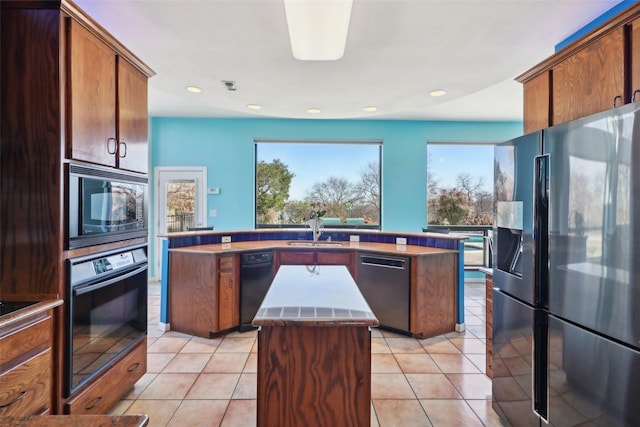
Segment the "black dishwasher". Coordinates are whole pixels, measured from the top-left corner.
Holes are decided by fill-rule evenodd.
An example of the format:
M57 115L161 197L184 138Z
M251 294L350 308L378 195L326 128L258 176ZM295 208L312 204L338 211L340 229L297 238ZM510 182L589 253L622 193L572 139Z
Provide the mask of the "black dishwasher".
M251 323L257 312L266 294L273 279L273 251L262 251L242 254L241 259L240 284L240 331L246 331L253 329Z
M410 257L396 257L366 253L360 253L358 265L358 275L357 285L382 327L409 334L410 326Z

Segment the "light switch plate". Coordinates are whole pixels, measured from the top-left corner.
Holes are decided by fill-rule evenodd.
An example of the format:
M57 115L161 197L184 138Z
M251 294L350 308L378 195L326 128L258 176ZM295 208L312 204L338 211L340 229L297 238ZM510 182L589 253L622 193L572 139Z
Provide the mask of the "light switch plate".
M211 195L215 195L220 194L220 188L214 187L216 188L209 188L207 189L207 193Z
M222 236L221 241L223 243L230 243L231 241L231 236Z
M217 217L217 210L215 209L213 209L209 211L209 216L212 217Z

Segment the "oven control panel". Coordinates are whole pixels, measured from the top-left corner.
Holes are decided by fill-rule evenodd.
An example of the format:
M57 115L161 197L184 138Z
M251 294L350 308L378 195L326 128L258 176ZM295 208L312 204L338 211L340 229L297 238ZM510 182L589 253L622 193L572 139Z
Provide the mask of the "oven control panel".
M83 283L89 280L92 280L104 275L110 275L118 271L134 266L143 264L147 262L146 249L141 247L130 250L114 253L109 253L97 256L86 257L70 260L70 276L72 286Z
M134 264L133 256L131 252L126 252L119 254L115 255L98 259L93 261L93 264L96 274L104 273L121 267L125 267Z

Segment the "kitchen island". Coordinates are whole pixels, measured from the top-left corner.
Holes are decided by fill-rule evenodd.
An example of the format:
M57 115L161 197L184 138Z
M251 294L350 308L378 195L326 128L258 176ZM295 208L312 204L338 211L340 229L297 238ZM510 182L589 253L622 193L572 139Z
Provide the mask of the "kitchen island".
M345 266L317 266L287 265L280 268L252 323L260 328L258 333L257 426L296 426L305 425L328 426L370 426L371 371L371 326L377 326L378 322Z

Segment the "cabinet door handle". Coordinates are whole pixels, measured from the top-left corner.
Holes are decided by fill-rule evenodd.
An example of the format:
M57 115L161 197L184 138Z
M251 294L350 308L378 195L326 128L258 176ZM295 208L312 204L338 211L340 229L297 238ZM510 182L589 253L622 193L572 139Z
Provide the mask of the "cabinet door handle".
M636 94L640 93L640 89L636 90L635 90L632 95L631 102L636 102Z
M127 146L126 142L122 141L120 143L120 149L121 147L120 153L120 157L122 158L126 157L127 153ZM124 147L124 150L121 149Z
M22 391L16 398L9 402L4 404L0 404L0 409L2 409L10 406L16 403L25 397L28 392L27 390L23 391Z
M90 404L85 407L85 410L90 410L96 407L101 400L102 400L102 396L99 396Z
M108 138L107 141L107 150L109 154L115 154L117 149L117 143L115 138ZM113 149L111 148L113 145Z
M140 366L140 362L137 362L133 364L127 369L128 372L132 372L136 370Z
M618 100L622 100L622 96L615 96L613 100L613 108L616 108L617 106L617 102Z

